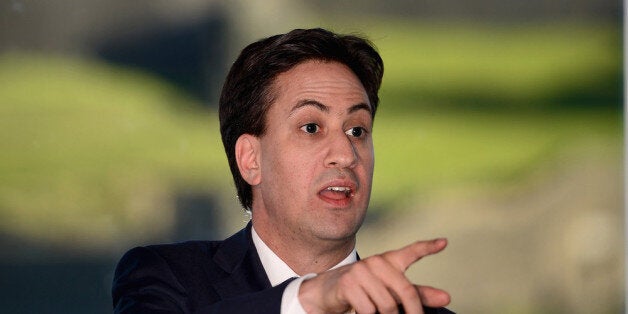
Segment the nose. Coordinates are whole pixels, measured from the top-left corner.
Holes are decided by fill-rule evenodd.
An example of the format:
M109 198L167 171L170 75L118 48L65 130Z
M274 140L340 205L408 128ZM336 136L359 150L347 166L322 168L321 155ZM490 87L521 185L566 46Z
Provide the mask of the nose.
M351 140L344 132L339 132L340 134L335 135L329 143L328 152L325 159L325 165L328 167L349 168L353 168L357 164L358 158L357 152L353 142Z

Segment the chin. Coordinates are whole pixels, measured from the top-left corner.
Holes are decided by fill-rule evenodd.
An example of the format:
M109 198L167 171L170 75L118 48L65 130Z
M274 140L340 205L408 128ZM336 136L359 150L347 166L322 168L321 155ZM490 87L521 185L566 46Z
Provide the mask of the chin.
M363 218L358 221L343 222L339 219L333 223L326 226L319 226L319 228L316 228L320 238L328 240L344 241L353 239L361 226Z

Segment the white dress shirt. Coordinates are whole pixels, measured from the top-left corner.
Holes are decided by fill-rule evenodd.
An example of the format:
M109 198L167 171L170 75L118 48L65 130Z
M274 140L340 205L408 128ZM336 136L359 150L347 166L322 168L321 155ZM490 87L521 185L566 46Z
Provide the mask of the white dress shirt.
M254 228L251 228L252 232L252 238L259 257L272 286L275 286L293 277L299 277L291 282L284 291L281 304L281 314L306 314L299 300L298 294L301 283L305 280L316 276L315 272L300 277L263 242L256 232ZM357 254L355 249L343 260L330 269L332 269L353 263L357 261Z

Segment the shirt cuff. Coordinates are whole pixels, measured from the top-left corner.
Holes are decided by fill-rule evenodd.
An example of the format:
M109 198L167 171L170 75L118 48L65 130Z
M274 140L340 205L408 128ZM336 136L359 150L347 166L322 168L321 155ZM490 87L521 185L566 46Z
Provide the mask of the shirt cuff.
M287 285L282 295L281 308L280 314L306 314L306 313L301 304L298 297L300 287L303 281L312 278L316 276L315 272L300 277L294 280Z

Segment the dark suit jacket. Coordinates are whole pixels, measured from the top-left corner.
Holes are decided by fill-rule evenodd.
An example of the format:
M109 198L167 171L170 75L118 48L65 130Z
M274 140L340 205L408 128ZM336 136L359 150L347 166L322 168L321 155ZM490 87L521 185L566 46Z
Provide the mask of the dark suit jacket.
M134 248L124 255L116 268L112 290L114 313L279 313L283 291L292 278L272 288L253 243L250 223L246 228L223 241L194 241L176 244L160 245ZM452 313L444 309L426 309L426 313Z

